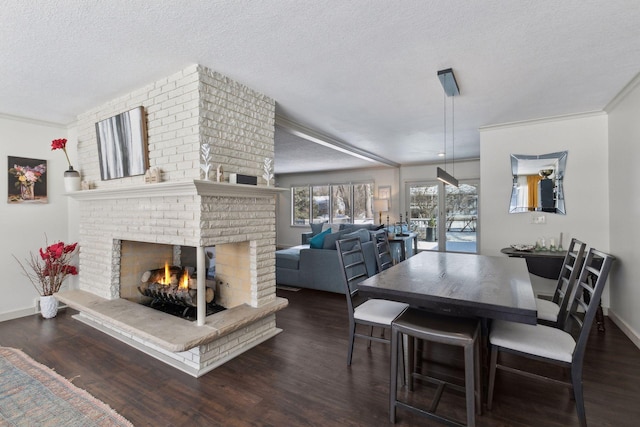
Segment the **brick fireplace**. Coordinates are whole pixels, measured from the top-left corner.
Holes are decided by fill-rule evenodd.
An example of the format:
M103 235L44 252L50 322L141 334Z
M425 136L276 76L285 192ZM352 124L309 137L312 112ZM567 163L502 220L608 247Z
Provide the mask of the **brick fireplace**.
M273 142L275 107L274 101L203 66L193 66L82 115L78 118L78 147L82 176L92 189L69 194L78 202L79 216L80 272L79 289L60 293L59 299L80 311L80 319L194 376L199 376L280 332L275 325L275 313L288 303L275 295L275 202L279 189L260 183L256 186L205 181L200 179L200 145L207 142L211 147L214 159L225 171L260 176L264 157L273 158ZM197 323L163 314L120 297L122 241L196 248L198 295L203 294L206 273L204 247L216 246L216 302L226 308L224 312L205 317L199 298ZM147 114L148 141L150 166L161 169L163 183L145 184L142 175L107 181L100 181L96 138L94 126L97 121L139 105L143 106Z

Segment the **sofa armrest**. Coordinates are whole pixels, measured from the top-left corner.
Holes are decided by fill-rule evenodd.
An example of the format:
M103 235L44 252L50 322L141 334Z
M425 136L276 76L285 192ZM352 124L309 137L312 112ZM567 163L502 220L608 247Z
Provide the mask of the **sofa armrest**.
M309 240L313 237L313 233L311 232L303 232L301 236L301 244L309 244Z

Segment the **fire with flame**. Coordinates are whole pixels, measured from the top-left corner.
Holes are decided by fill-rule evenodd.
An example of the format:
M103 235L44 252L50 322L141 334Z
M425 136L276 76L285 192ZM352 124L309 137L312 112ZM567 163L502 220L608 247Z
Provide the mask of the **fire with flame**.
M170 268L168 262L166 262L164 270L164 277L161 277L158 281L159 284L166 286L170 286L174 284L172 280L172 276ZM178 289L189 289L189 275L186 269L183 269L182 276L177 282Z

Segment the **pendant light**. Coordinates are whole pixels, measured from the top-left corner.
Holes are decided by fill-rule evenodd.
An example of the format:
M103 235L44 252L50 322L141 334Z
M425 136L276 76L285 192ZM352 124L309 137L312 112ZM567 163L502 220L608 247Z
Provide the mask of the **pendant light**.
M439 79L444 89L444 106L443 110L444 122L444 146L445 170L437 166L437 179L447 184L458 187L459 183L457 179L446 171L446 119L446 97L452 97L452 160L453 166L455 166L455 162L454 149L455 145L454 134L454 97L460 94L456 79L452 69L439 70L437 73Z

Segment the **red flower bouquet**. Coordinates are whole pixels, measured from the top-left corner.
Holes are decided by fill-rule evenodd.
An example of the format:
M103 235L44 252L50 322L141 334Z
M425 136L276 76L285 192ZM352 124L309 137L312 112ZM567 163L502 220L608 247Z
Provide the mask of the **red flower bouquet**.
M76 267L70 264L77 247L77 243L66 245L62 242L58 242L39 249L39 256L32 253L30 259L26 261L32 271L27 270L23 264L14 256L22 269L24 274L32 283L40 295L44 296L51 295L59 291L65 278L69 275L77 275L78 271Z
M68 162L69 166L69 170L73 170L69 157L67 153L66 148L67 139L63 138L61 139L56 139L52 141L51 146L51 150L53 151L54 150L61 149L63 150Z

